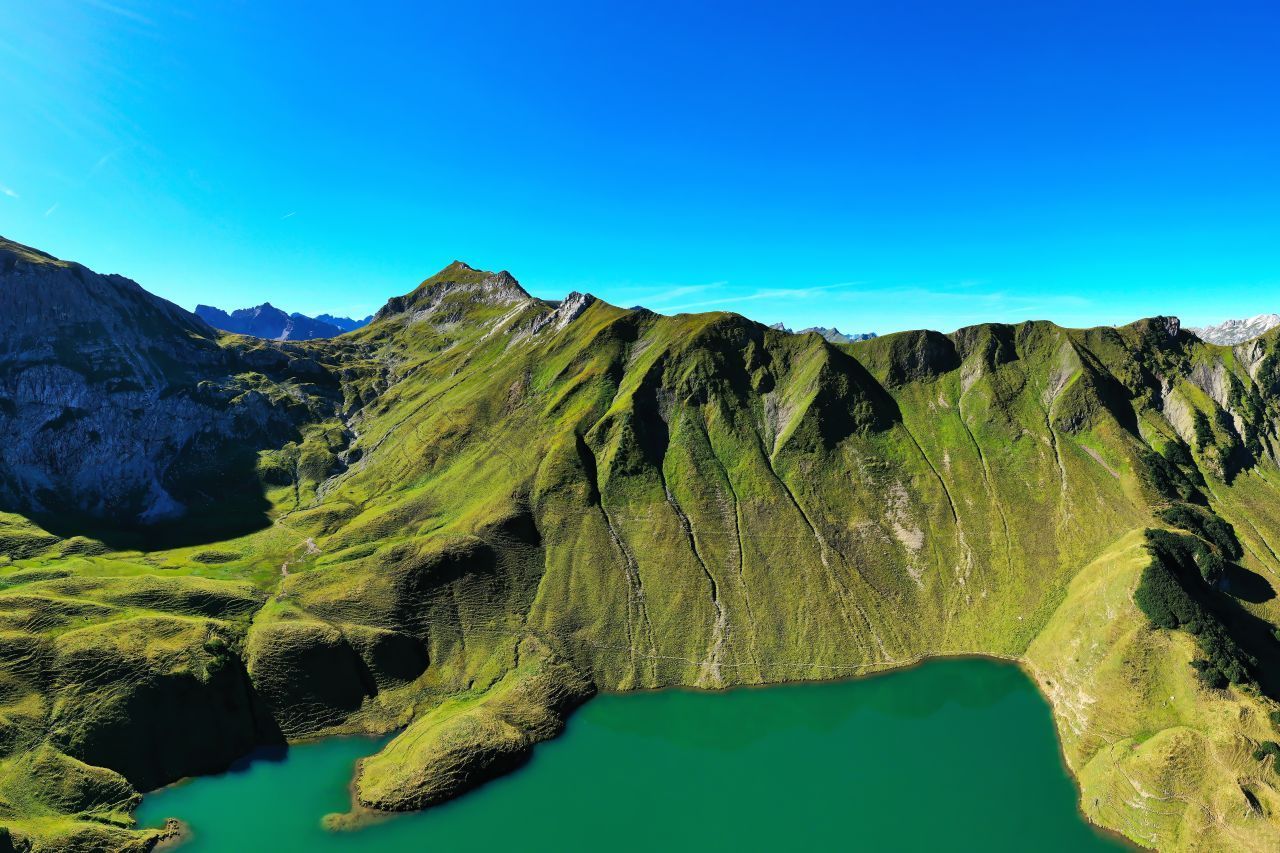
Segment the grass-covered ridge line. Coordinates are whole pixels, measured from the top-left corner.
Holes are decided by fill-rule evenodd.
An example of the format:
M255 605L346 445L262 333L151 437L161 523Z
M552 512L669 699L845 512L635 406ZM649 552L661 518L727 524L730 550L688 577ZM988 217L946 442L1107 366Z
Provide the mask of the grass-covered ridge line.
M1203 344L1163 317L1115 329L1072 330L1041 322L898 334L845 346L768 329L734 314L655 316L574 294L557 304L531 298L511 277L454 264L386 307L368 327L332 340L277 345L225 335L208 339L221 355L183 380L202 409L253 436L251 458L233 465L254 486L231 504L205 502L226 458L211 439L174 451L170 481L179 500L257 523L179 525L158 541L142 529L101 537L102 517L73 529L45 530L13 501L0 522L0 823L44 850L152 844L156 835L130 828L137 791L224 766L252 745L351 731L402 732L358 769L352 813L330 821L345 827L370 811L428 806L516 763L591 691L682 685L709 687L856 676L943 654L986 653L1022 659L1050 698L1088 816L1150 847L1271 850L1280 840L1280 781L1264 744L1276 740L1276 580L1280 579L1277 446L1280 332L1231 349ZM24 423L23 364L0 365L0 393ZM1159 569L1168 619L1153 627L1134 597L1153 607L1145 573ZM49 790L50 767L85 767L74 792ZM49 429L59 442L88 441L78 418ZM1193 660L1207 660L1228 682L1196 673Z

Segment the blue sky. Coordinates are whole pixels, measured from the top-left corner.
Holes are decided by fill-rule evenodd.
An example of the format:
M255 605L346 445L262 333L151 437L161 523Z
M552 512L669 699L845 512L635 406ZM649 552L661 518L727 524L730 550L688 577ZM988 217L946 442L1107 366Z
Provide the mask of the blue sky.
M1070 326L1112 323L1171 312L1192 323L1280 310L1280 11L1266 3L665 3L297 3L44 0L0 5L0 86L6 119L0 137L0 233L105 271L120 272L188 308L205 301L229 308L269 301L294 311L365 314L457 257L482 268L508 269L536 294L553 299L572 289L665 311L727 309L761 320L879 331L1046 317Z

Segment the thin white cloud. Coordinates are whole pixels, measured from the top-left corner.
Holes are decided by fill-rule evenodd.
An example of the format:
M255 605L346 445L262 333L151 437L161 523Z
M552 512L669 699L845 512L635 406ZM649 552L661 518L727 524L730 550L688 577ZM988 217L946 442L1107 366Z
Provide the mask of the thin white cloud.
M10 198L19 199L20 197L18 193L6 185L0 184L0 193Z
M43 213L44 217L48 217L58 209L60 205L60 202L56 202Z
M90 177L94 175L124 150L122 147L110 151L100 157L91 168L89 172Z
M843 282L828 285L805 287L787 287L759 289L746 294L698 301L675 306L671 306L671 310L682 311L701 308L732 305L740 303L772 299L784 300L791 299L805 299L819 295L824 295L832 291L860 287L862 282Z
M282 220L288 219L296 215L296 211L292 211L282 216L281 219Z
M673 286L653 293L648 297L654 301L665 301L722 287L727 283L722 281L705 284Z
M735 293L732 288L713 289L701 298L661 306L664 313L694 312L708 310L738 311L766 323L782 320L797 328L818 325L884 333L900 328L951 328L978 322L1013 322L1031 318L1053 318L1068 321L1097 308L1096 301L1076 294L1021 293L1016 289L994 287L986 280L961 280L877 285L864 281L849 281L823 285L744 288ZM911 319L904 322L899 315L906 311Z
M684 298L697 294L722 288L727 282L720 281L703 284L683 285L667 285L633 290L628 288L622 290L628 301L651 306L665 307L673 300Z
M151 27L155 26L154 21L138 12L120 5L99 0L85 0L88 4L99 9L120 17Z

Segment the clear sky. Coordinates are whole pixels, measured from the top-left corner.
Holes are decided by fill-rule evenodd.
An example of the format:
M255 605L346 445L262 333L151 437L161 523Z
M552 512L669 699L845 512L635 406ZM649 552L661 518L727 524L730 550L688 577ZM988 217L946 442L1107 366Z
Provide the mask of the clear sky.
M1280 309L1280 13L1273 2L945 2L619 3L143 2L136 0L0 2L0 234L137 281L188 308L205 301L229 309L268 300L292 311L364 314L456 258L481 268L508 269L535 294L553 299L572 289L664 311L727 309L764 321L876 331L1043 318L1074 326L1121 322L1156 313L1176 313L1190 324Z

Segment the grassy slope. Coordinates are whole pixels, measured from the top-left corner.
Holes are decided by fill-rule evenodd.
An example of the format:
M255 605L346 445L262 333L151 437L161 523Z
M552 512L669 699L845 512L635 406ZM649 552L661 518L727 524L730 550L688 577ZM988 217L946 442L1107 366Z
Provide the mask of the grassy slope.
M19 517L0 519L9 559L0 596L0 640L9 642L0 711L12 736L0 775L0 806L13 828L44 842L106 824L128 826L132 789L216 766L220 753L192 752L179 769L123 759L77 799L42 791L50 746L93 755L109 725L89 725L78 740L56 729L69 707L138 716L142 696L163 696L172 715L190 714L190 703L250 686L256 707L237 708L219 734L224 753L248 741L357 729L409 728L361 768L356 790L361 802L405 807L469 786L555 731L553 718L584 676L601 689L835 678L897 666L925 655L981 652L1025 658L1052 700L1088 815L1100 823L1161 847L1269 847L1275 839L1278 777L1249 756L1275 704L1243 688L1207 692L1193 681L1189 637L1147 628L1130 595L1145 556L1141 533L1164 498L1152 491L1140 454L1190 430L1188 410L1215 405L1191 375L1196 365L1222 365L1253 387L1264 386L1231 351L1162 338L1150 325L1078 332L1043 323L897 335L844 347L770 331L731 314L656 316L594 303L569 323L489 274L451 266L366 330L308 347L318 360L341 367L346 420L314 423L300 441L262 455L275 525L236 540L161 552L98 553L100 546L52 541ZM1276 582L1280 519L1271 508L1280 474L1267 456L1227 481L1217 448L1196 449L1213 508L1234 525L1246 547L1243 567ZM105 663L119 679L90 680L74 652L82 641L120 650ZM458 763L459 725L493 767ZM334 477L348 428L361 455ZM128 755L147 753L149 740L134 719ZM1242 606L1277 623L1274 600ZM1176 405L1149 392L1165 382Z
M1280 800L1274 767L1256 761L1251 754L1257 742L1277 737L1268 715L1276 705L1247 691L1212 691L1199 688L1189 674L1195 645L1187 635L1150 630L1131 600L1141 570L1150 559L1140 532L1121 538L1074 578L1065 601L1027 651L1026 660L1055 709L1066 758L1081 785L1083 809L1092 821L1117 830L1143 845L1165 849L1274 849L1280 842Z

